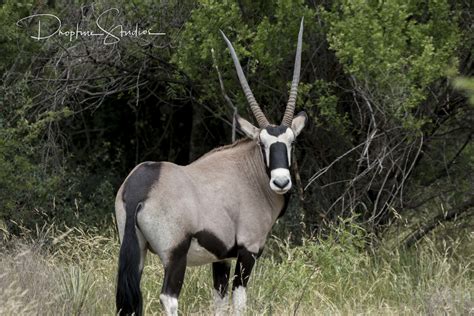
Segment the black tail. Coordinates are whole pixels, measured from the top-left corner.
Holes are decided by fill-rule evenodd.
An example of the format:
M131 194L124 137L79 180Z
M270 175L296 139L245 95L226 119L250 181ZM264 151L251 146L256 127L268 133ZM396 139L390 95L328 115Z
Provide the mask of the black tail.
M140 284L141 272L139 271L140 257L141 256L139 246L138 240L135 229L136 225L136 215L141 207L141 203L139 203L136 209L130 209L136 205L126 205L126 217L124 234L119 256L118 272L116 298L117 315L133 315L140 316L142 313L142 296L140 288Z

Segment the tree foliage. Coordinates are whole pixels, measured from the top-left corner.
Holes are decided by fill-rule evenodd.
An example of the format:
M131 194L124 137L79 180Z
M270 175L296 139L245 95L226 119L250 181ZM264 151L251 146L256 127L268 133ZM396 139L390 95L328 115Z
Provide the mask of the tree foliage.
M456 209L472 191L473 179L463 176L473 172L472 126L474 109L467 100L472 97L472 29L469 3L444 0L426 1L294 1L286 0L254 2L250 1L121 1L113 6L102 0L89 5L67 5L61 0L39 3L27 0L18 2L7 1L0 6L0 34L2 78L0 92L0 217L7 223L21 223L29 227L42 222L84 223L95 225L108 219L113 208L113 196L120 183L136 163L146 160L167 160L185 165L212 148L230 142L232 112L222 94L215 66L221 71L225 91L242 116L252 118L235 74L230 55L218 30L223 31L233 43L256 98L273 122L280 123L292 76L297 33L301 17L305 19L302 74L296 110L307 110L310 122L297 147L298 171L302 180L297 186L285 224L291 230L313 232L343 218L351 218L370 231L378 232L402 216L413 217L440 204ZM115 45L104 45L102 40L92 37L81 37L72 41L58 36L42 41L34 41L27 34L35 25L15 22L33 12L52 13L62 17L64 29L93 29L100 14L111 7L120 8L120 13L109 17L106 26L120 25L165 32L166 36L151 39L123 38Z
M346 72L370 95L373 102L387 110L393 115L402 118L403 124L428 96L428 88L435 81L445 76L450 67L457 66L455 52L459 44L460 33L456 21L456 13L451 11L447 1L431 1L422 4L418 1L392 1L388 2L370 1L340 1L326 14L330 25L328 36L331 48L335 50L337 58L343 63Z

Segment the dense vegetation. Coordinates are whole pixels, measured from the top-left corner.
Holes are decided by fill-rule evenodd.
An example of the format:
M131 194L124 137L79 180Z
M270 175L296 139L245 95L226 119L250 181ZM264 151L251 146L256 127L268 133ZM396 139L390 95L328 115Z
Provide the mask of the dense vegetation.
M307 239L299 246L292 246L288 239L283 240L272 237L262 258L258 261L249 284L249 315L351 315L355 314L374 315L469 315L473 310L473 287L472 262L474 254L471 247L469 252L460 241L453 240L441 247L436 247L430 238L423 248L400 251L381 246L376 250L366 251L359 248L364 241L341 226L332 230L331 237L321 241ZM115 233L111 230L86 232L76 228L62 232L50 227L34 234L34 241L17 240L14 247L1 248L0 269L0 315L113 315L114 305L114 292L118 246ZM210 266L188 268L180 302L181 315L211 315L213 310L212 301L212 280ZM162 311L158 297L161 287L162 267L157 256L148 256L142 283L145 315L159 315ZM464 244L468 245L474 241L472 235Z
M253 290L256 297L251 306L260 313L281 310L290 314L301 300L301 308L340 313L356 310L371 312L404 313L403 302L411 302L407 313L431 313L432 300L463 296L461 301L439 307L446 312L472 312L472 219L474 203L474 149L472 141L474 121L473 4L468 0L384 1L345 0L209 1L120 1L112 6L109 2L7 0L0 3L0 231L6 266L23 265L22 246L33 251L41 268L63 277L43 286L60 287L68 298L86 300L69 304L66 308L82 308L92 294L74 292L93 288L95 301L100 290L112 291L113 268L97 269L103 264L114 266L113 199L119 184L137 163L147 160L166 160L185 165L214 147L231 143L234 110L224 96L228 96L240 115L253 120L219 29L223 30L233 43L253 91L268 117L275 122L281 119L292 74L297 31L301 17L305 18L302 73L296 109L307 111L311 121L298 140L293 174L297 175L289 210L273 232L284 241L272 242L262 264L273 272L259 271L270 284ZM121 11L108 13L101 21L103 26L148 29L167 35L151 37L122 37L118 43L104 46L104 40L89 36L73 38L57 35L43 41L30 38L39 31L37 19L18 20L33 14L48 13L60 17L63 30L96 30L99 15L112 7ZM209 307L197 302L210 296L202 282L209 277L196 270L184 310L195 312ZM291 275L281 288L291 292L293 286L307 282L307 297L297 291L274 306L266 302L272 282L279 282L285 272ZM15 282L0 289L0 298L21 298L25 286L17 286L14 270L0 270L0 284ZM33 310L46 301L58 309L65 298L35 296ZM43 235L40 227L63 231L75 227L66 243L57 232ZM149 294L147 311L157 311L157 295ZM421 251L412 248L432 232ZM54 26L43 22L43 32L54 31ZM30 243L16 238L45 237ZM74 254L73 242L86 250ZM151 294L159 287L146 284ZM110 307L94 311L100 315ZM12 273L11 281L2 273ZM273 265L281 259L282 267Z

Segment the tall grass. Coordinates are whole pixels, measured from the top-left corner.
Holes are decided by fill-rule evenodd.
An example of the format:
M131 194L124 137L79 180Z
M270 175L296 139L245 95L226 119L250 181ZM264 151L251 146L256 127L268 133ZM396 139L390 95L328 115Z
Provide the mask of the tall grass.
M390 250L380 246L375 250L367 249L359 234L345 230L339 230L325 240L305 239L301 246L292 246L286 241L274 237L270 238L263 256L257 263L249 284L248 297L248 314L282 315L351 314L378 315L448 314L465 315L474 314L474 303L472 234L448 244L435 244L429 240L415 250ZM113 229L103 232L74 229L59 232L53 227L46 230L39 230L33 240L23 238L4 243L0 250L0 315L113 315L118 241ZM210 266L188 268L180 300L180 313L185 314L203 315L212 313L212 280ZM149 254L142 282L145 315L161 314L159 299L163 270L157 256Z

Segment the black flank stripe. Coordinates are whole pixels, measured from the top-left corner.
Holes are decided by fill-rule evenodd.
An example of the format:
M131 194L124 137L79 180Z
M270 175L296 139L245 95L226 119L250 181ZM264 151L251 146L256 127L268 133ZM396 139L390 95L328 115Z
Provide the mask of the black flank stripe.
M197 232L194 236L197 240L200 246L204 247L208 251L215 255L219 260L222 260L228 258L236 257L237 253L237 250L235 245L229 248L225 245L223 241L219 239L216 235L206 230L202 230L204 231Z

